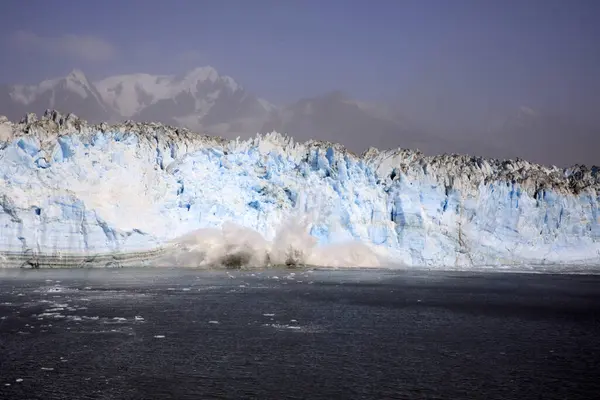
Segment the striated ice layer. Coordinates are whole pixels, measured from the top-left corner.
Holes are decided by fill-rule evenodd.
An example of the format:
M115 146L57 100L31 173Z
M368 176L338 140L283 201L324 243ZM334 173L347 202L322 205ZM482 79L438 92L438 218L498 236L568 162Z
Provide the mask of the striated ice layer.
M461 156L424 157L418 152L404 150L384 151L370 150L358 157L338 145L320 142L296 143L290 138L274 133L245 141L226 141L156 124L134 124L89 126L74 117L50 112L39 122L30 116L19 124L0 121L0 250L4 255L35 257L84 257L82 263L100 254L136 254L139 260L148 252L167 248L164 260L194 265L223 262L229 257L241 257L241 264L296 263L330 266L389 266L398 265L464 268L482 266L581 264L592 267L600 265L599 169L578 166L568 170L544 167L523 161L499 161Z

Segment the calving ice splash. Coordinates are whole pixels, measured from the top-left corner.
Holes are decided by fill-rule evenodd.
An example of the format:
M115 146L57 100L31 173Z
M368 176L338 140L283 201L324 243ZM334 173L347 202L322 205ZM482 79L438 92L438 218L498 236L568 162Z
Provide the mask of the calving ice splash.
M523 161L497 161L461 155L428 157L411 150L369 151L358 157L339 145L321 142L296 143L290 138L274 133L247 140L227 141L157 124L88 125L75 117L48 111L39 122L31 114L17 125L4 120L0 124L0 248L5 265L57 266L62 265L141 265L240 266L288 265L353 266L420 266L466 268L481 266L578 265L592 268L600 265L599 168L574 167L566 170L545 167Z
M301 265L344 267L352 266L375 267L382 265L382 260L372 248L360 242L350 241L346 243L318 245L316 238L310 235L308 226L294 220L283 225L272 240L267 240L259 233L252 229L225 222L222 227L201 229L174 240L159 260L164 265L202 266L249 267L262 267L272 265L296 266Z

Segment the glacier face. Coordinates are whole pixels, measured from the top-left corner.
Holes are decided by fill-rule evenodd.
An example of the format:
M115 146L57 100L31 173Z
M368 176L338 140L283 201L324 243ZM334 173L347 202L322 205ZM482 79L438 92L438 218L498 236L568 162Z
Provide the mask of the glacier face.
M273 262L284 262L291 248L301 251L300 262L321 265L398 265L464 268L490 265L561 264L600 265L600 174L597 168L575 167L569 170L547 168L521 161L497 161L461 156L426 157L409 150L379 151L372 149L358 157L338 145L320 142L296 143L291 139L275 133L244 141L225 141L155 124L87 125L82 121L50 111L40 122L31 116L17 125L0 120L0 251L6 254L44 255L51 256L138 253L176 245L181 238L195 234L195 246L215 246L215 240L257 251L256 246ZM275 257L277 250L287 255ZM245 229L232 229L230 223ZM333 252L346 257L331 257Z

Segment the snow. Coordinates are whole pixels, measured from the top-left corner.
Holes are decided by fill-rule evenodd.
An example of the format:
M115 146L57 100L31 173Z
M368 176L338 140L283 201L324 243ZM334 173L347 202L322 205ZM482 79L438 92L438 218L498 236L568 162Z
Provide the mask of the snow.
M15 101L25 105L29 105L38 100L41 95L49 96L48 104L51 108L55 107L56 99L56 94L61 90L66 90L77 95L82 99L86 99L90 96L94 97L96 100L102 104L102 100L99 95L90 83L83 72L78 69L74 69L65 77L46 80L36 85L19 85L13 86L10 95Z
M88 81L84 74L81 70L75 69L67 77L63 78L48 79L37 85L18 85L14 86L11 95L13 99L23 104L27 105L32 103L41 95L49 91L53 91L62 83L64 83L66 89L75 93L79 96L84 99L88 97L88 94L92 93L92 90ZM53 94L50 102L50 106L53 107L54 101Z
M182 92L188 92L196 98L196 109L206 110L213 104L205 99L214 100L219 94L219 90L196 97L198 84L205 84L210 85L220 81L223 87L233 92L243 89L234 79L228 76L220 76L213 67L207 66L193 69L181 77L176 75L153 75L141 73L109 77L94 83L103 100L114 108L124 117L131 117L144 108L160 100L174 98Z
M4 144L0 144L0 251L7 257L52 257L67 261L69 257L83 256L81 263L93 263L98 254L135 254L139 260L159 249L165 265L208 266L263 266L267 264L304 264L345 267L422 266L466 269L485 266L497 267L537 265L560 266L575 264L592 268L600 266L600 177L597 169L557 170L517 160L504 162L459 156L425 157L409 150L379 151L372 149L359 157L337 145L319 142L296 143L290 138L274 133L243 141L225 141L153 124L75 126L72 118L57 127L48 118L27 124L0 123Z
M219 77L218 73L214 68L210 66L202 67L195 68L188 72L185 76L183 80L184 84L188 86L195 84L198 82L202 82L206 81L215 82Z
M168 83L170 79L166 76L159 76L140 73L137 74L113 76L95 83L96 88L105 102L120 111L121 115L128 117L132 116L143 108L143 103L138 98L140 90L148 96L151 96L153 102L158 99L165 98L169 95L169 90Z

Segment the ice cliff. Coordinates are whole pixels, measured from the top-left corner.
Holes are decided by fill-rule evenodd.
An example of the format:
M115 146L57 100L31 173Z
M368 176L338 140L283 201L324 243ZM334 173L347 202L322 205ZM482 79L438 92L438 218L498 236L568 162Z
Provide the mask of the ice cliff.
M39 121L32 113L17 124L0 117L0 265L121 265L147 263L151 259L195 265L227 262L233 257L243 264L303 263L334 266L421 266L467 268L478 266L561 265L600 266L600 175L598 167L549 168L520 160L502 161L455 155L428 157L411 150L368 151L359 157L336 144L321 142L298 143L276 132L245 141L227 141L157 124L126 123L115 125L89 125L72 115L64 116L49 110ZM180 258L175 250L195 257Z

